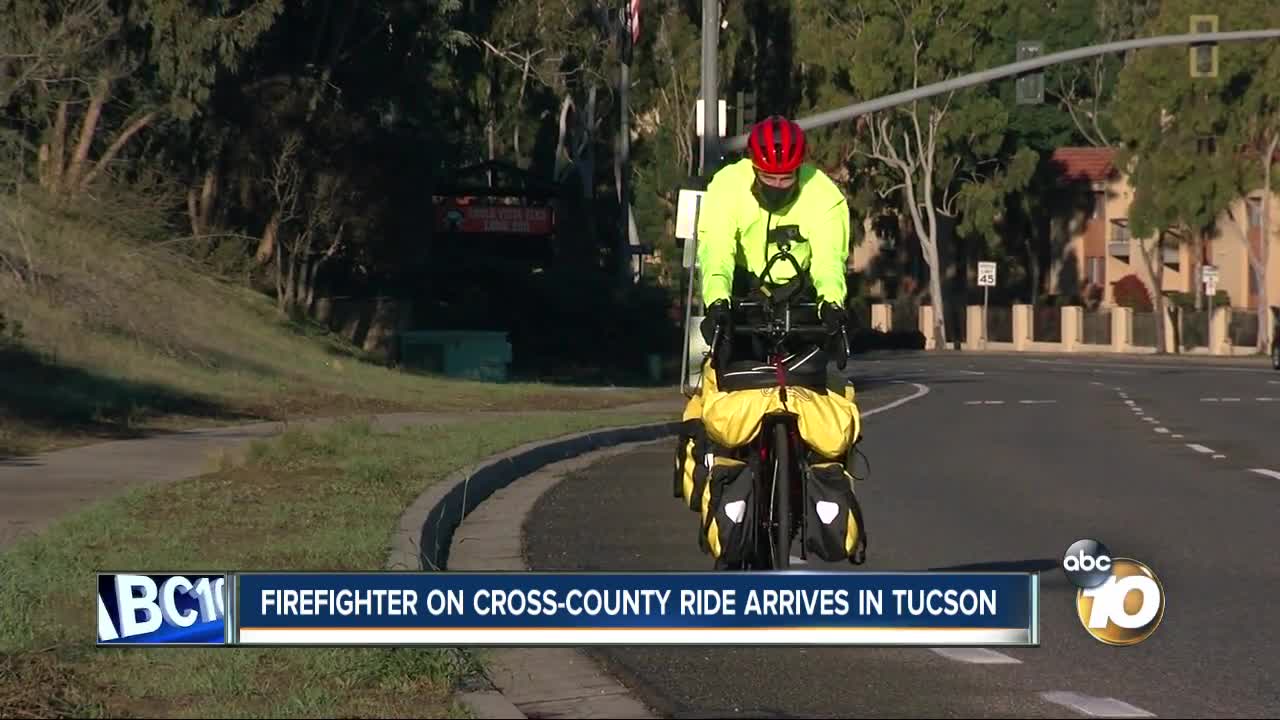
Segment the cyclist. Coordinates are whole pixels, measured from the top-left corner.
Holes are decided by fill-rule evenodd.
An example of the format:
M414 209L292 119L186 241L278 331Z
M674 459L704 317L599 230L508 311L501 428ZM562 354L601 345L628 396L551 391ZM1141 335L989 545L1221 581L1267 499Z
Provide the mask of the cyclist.
M819 302L819 317L833 337L846 325L846 265L849 247L850 219L848 204L839 187L820 169L806 161L806 142L803 130L794 122L776 114L754 125L749 133L748 156L725 167L714 175L702 200L698 224L698 262L702 277L702 298L706 313L700 329L707 343L711 343L717 326L728 327L731 323L729 298L764 284L771 288L808 288L807 302ZM790 262L773 263L767 279L759 277L777 250L778 227L794 226L789 250L802 270L802 277L795 277L795 269ZM732 352L735 357L745 357L743 351Z

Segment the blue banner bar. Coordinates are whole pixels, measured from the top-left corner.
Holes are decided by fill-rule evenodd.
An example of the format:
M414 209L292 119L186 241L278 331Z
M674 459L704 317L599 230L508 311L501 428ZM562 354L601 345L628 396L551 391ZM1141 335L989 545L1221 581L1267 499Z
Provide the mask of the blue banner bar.
M1038 577L1035 573L838 573L795 571L782 573L406 573L389 572L329 574L317 573L237 574L238 624L242 630L436 628L518 629L647 628L747 628L1010 629L1025 631L1030 642L1036 642Z

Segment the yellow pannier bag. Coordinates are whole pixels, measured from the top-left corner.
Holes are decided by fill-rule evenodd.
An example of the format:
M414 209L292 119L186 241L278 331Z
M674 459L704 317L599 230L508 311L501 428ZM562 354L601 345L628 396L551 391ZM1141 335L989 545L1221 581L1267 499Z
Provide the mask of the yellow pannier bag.
M705 481L708 470L705 459L707 441L701 415L702 399L700 395L695 395L686 405L677 439L674 473L674 496L682 499L691 510L697 510L698 494Z
M807 388L788 386L786 406L782 403L779 388L751 389L728 392L717 390L703 395L702 420L707 437L716 443L729 447L738 447L752 441L761 430L764 416L772 413L789 412L795 414L800 435L809 448L824 458L839 459L844 457L853 441L860 436L860 415L851 386L846 386L843 393L830 391L824 393Z

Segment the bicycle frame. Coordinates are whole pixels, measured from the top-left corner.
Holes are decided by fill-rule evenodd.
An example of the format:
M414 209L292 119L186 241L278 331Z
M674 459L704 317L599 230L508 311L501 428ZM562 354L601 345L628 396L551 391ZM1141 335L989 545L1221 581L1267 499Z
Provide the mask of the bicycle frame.
M805 512L795 510L806 507L807 495L804 488L802 451L805 446L798 432L797 416L789 411L769 413L763 418L761 431L747 447L747 452L759 456L762 472L756 475L755 497L770 499L755 504L753 552L744 563L744 569L784 569L789 568L791 537L797 529L800 539L804 537ZM819 337L829 337L825 327L820 325L797 325L792 322L791 310L805 308L817 309L817 303L784 303L779 313L770 302L734 302L738 310L761 309L766 313L765 323L733 327L734 334L764 336L769 344L767 363L778 368L786 354L785 346L788 340L803 337L810 332ZM717 327L710 346L713 366L723 338L721 328ZM783 380L779 387L780 399L785 407L787 400L787 386ZM806 560L807 554L801 540L799 557ZM848 341L845 333L844 344L846 358L848 353ZM782 488L777 483L779 475L784 479ZM786 374L779 372L780 379L784 379ZM779 454L784 462L779 466Z

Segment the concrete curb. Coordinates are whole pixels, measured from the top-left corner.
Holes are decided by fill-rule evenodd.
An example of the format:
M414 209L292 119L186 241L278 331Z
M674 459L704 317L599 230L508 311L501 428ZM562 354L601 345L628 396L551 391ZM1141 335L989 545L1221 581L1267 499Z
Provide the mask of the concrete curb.
M502 647L485 652L485 669L491 683L520 711L536 717L602 717L655 718L660 717L627 687L581 649L573 647ZM526 525L535 520L533 512L539 499L571 474L608 459L660 441L626 443L593 451L545 466L499 490L465 519L455 533L451 557L454 570L474 572L519 572L530 570L523 553Z
M479 463L454 472L419 496L402 515L391 545L388 568L409 571L446 569L453 531L472 510L495 491L548 464L580 455L601 448L631 442L652 440L676 434L680 422L665 422L643 425L618 427L582 432L547 441L532 442L490 457Z
M562 465L579 465L593 451L654 441L677 434L679 421L595 430L522 445L455 472L420 495L402 515L392 540L387 565L391 570L447 570L455 531L480 503L520 479L533 475L542 476L544 488L532 492L533 500L563 476ZM544 690L555 691L567 686L578 688L593 684L601 691L607 704L600 709L622 709L623 716L642 717L645 709L611 678L600 675L594 664L578 658L578 650L562 647L564 662L552 663L557 669L572 668L578 671L562 674L558 683L544 682ZM477 718L524 718L528 717L486 676L487 689L462 693L458 700ZM504 569L526 569L519 551L524 514L519 523L506 523L515 534L515 548L501 551ZM497 672L509 677L512 663L498 662ZM605 691L598 683L617 685ZM547 702L560 702L557 697Z

